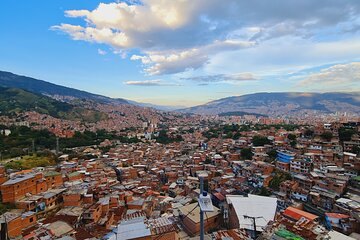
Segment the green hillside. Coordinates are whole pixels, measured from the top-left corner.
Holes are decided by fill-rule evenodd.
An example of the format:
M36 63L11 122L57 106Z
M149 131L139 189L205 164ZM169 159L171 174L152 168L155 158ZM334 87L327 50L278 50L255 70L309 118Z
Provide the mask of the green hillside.
M79 107L75 107L70 104L63 102L58 101L46 96L29 92L21 89L13 88L0 87L0 115L11 115L15 113L23 112L28 111L35 111L39 113L46 114L58 118L73 120L80 120L88 122L95 122L107 118L107 115L98 111L91 110Z
M69 96L80 99L84 98L102 103L108 103L129 104L125 99L117 98L119 99L113 99L108 97L90 93L88 92L75 89L58 85L48 82L41 80L36 79L29 77L17 75L9 72L0 71L0 86L11 88L16 88L21 89L35 93L39 94L50 95Z

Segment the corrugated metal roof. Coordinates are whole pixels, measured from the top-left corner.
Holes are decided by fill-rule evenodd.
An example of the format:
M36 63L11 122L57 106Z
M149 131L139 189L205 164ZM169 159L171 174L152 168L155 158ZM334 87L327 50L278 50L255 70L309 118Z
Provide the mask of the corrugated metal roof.
M319 217L315 215L299 209L292 207L288 207L284 212L283 214L296 220L298 220L302 218L303 217L309 220L314 220L318 218Z
M277 204L277 198L268 197L253 195L250 194L246 197L239 195L227 195L226 198L228 203L233 205L238 219L239 219L239 224L240 228L244 228L249 230L253 230L253 224L252 219L245 218L244 215L255 217L260 217L256 219L256 231L263 231L263 227L267 225L269 221L273 220L275 216Z
M117 232L117 239L124 239L124 240L137 238L149 236L151 235L151 231L150 230L144 222L145 217L138 217L140 218L135 218L130 220L124 221L123 221L118 225Z
M25 175L20 175L12 179L10 179L1 185L3 185L3 186L15 184L20 182L23 181L33 178L36 175L32 174L27 174Z

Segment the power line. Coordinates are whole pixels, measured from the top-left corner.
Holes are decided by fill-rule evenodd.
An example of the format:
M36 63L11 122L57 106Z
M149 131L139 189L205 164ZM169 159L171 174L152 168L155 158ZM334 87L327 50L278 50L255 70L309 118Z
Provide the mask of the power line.
M191 213L198 207L198 203L196 206L195 204L195 207L182 218L185 218ZM169 232L165 232L167 233L164 233L156 237L154 240L158 240L159 239L163 236ZM186 230L190 230L183 224L181 225L186 228L188 229Z
M255 240L257 236L256 227L256 219L262 218L266 219L262 216L258 217L256 217L245 215L242 216L246 219L252 219L253 223L253 227L254 231L253 236Z
M196 205L195 206L190 212L186 214L184 218L185 218L196 209L199 205L198 204Z

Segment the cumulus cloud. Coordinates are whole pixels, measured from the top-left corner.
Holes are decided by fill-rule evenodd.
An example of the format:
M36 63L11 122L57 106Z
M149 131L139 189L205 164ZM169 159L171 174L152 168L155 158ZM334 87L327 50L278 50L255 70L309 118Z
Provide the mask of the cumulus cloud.
M54 26L51 29L67 33L75 40L79 40L107 44L118 51L130 51L136 49L140 54L132 55L131 60L140 60L144 66L145 72L151 75L169 74L202 67L214 56L225 51L231 51L258 46L264 41L285 36L296 36L307 38L316 35L319 29L337 26L341 23L350 22L360 14L360 2L356 0L341 1L337 0L278 0L272 1L254 0L250 1L228 0L226 2L218 0L143 0L112 3L100 3L96 9L90 10L85 9L65 11L66 16L73 18L84 18L84 25L75 25L64 23Z
M360 62L353 62L346 64L339 64L323 69L318 73L311 74L301 81L300 80L299 85L303 86L307 86L311 85L312 86L316 85L327 86L334 86L347 84L358 83L360 82Z
M251 81L258 80L260 79L253 74L251 73L237 73L235 74L218 74L214 75L198 76L191 77L185 78L180 78L183 80L189 80L197 82L199 82L199 85L206 85L204 84L223 82L233 83L245 81Z
M146 53L147 54L142 56L138 55L133 55L130 60L140 60L144 64L145 68L145 72L151 75L167 74L178 73L190 69L197 69L201 67L208 61L210 56L220 51L227 51L250 47L255 45L255 42L251 42L235 41L226 40L224 41L215 41L214 43L198 48L194 48L182 51L166 51L156 52L150 51Z
M156 80L151 80L133 81L126 81L125 83L126 85L141 86L181 86L181 85L173 83L165 83L161 80L155 79Z

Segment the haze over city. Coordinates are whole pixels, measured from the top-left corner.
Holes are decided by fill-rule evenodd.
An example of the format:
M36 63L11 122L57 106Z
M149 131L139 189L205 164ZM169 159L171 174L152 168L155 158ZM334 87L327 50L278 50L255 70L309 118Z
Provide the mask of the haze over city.
M299 92L360 91L360 62L359 1L270 1L219 1L211 0L185 1L181 0L165 1L158 0L130 1L96 1L92 0L66 1L22 1L4 0L0 12L0 27L2 31L0 42L0 64L4 70L107 96L165 105L193 106L224 97L260 92Z
M360 0L73 0L1 0L0 10L0 240L274 240L360 240Z

